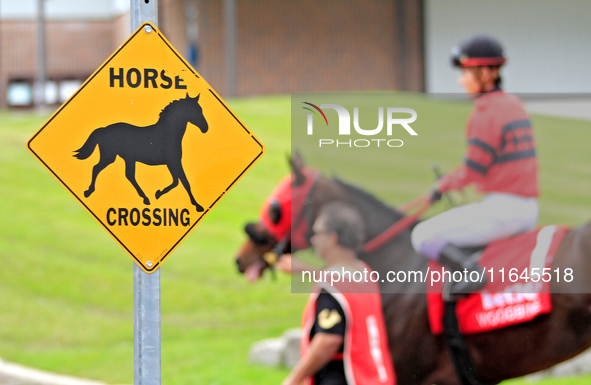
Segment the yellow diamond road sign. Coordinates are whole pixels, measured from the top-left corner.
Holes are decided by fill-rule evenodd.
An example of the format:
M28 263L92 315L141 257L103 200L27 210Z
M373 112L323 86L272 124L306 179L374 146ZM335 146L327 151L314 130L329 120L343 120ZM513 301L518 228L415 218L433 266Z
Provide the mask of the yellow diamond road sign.
M180 55L153 25L145 23L91 76L69 100L63 104L28 142L28 148L43 164L100 223L147 273L155 271L176 247L264 153L264 146L228 107L216 93Z

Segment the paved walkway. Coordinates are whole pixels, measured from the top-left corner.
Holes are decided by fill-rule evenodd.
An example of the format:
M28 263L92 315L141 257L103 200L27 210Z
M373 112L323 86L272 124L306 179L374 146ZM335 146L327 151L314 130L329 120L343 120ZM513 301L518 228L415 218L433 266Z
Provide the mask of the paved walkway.
M570 98L566 99L540 100L533 100L525 101L526 108L530 114L534 114L565 118L581 120L587 120L591 121L591 98Z
M107 385L101 382L93 381L67 376L55 374L4 361L0 359L0 385Z

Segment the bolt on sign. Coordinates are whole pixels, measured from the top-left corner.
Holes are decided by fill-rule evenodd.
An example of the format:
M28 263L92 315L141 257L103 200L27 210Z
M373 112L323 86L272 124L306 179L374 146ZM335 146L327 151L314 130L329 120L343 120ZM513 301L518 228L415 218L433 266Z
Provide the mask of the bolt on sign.
M152 24L145 23L91 76L69 100L61 106L28 142L28 148L38 159L113 237L147 273L155 271L176 247L264 153L264 146L230 109L211 87L181 56Z

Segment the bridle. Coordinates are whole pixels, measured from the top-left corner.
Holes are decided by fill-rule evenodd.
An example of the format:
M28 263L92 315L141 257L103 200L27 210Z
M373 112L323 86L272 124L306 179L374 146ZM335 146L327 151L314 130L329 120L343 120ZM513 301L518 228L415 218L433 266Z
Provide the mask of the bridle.
M270 197L267 207L263 207L259 216L259 222L273 238L278 241L271 251L264 254L263 259L271 269L283 255L286 248L289 244L296 250L308 248L310 245L309 240L311 236L310 227L314 192L321 175L316 168L305 167L299 171L305 178L304 183L293 187L291 180L284 178ZM288 216L280 214L275 216L270 211L278 206L280 211L289 212Z
M302 194L306 194L295 202L291 202L293 211L296 215L295 219L291 224L290 229L279 240L272 250L264 254L263 258L268 267L272 269L273 267L285 253L284 251L290 242L293 248L297 250L309 247L311 218L312 198L317 183L320 178L320 174L317 170L310 168L303 168L302 173L308 178L312 178L308 181L308 185L304 184L304 191L296 191L297 185L291 193ZM419 217L432 206L432 201L428 193L418 198L401 206L399 209L403 214L418 207L418 209L412 214L404 216L380 234L367 242L363 246L363 252L370 253L380 248L418 221ZM304 218L309 219L304 222ZM294 245L294 238L296 241Z

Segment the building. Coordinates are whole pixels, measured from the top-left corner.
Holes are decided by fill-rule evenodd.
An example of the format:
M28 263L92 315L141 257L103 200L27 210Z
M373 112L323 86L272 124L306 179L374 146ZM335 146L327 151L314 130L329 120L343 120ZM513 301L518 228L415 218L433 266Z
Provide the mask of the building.
M81 84L125 39L129 33L129 19L128 8L119 0L94 1L90 0L51 0L46 2L45 12L47 21L45 30L47 79L45 99L48 104L56 104L65 101ZM37 0L22 0L16 1L0 0L0 107L5 107L9 104L16 106L31 106L34 98L33 86L38 73L37 50Z
M310 0L292 1L258 0L159 0L159 27L171 42L221 94L238 96L298 92L407 89L417 91L423 91L422 0ZM94 71L124 40L129 33L128 4L119 0L51 0L46 2L46 65L49 82L45 97L48 103L61 102L71 90ZM0 0L0 105L30 105L33 101L33 86L37 73L37 0L23 0L18 3L7 0ZM226 39L228 14L234 14L235 42L230 51ZM12 103L7 103L6 90L12 97ZM231 55L236 59L232 63L227 60Z
M185 6L197 8L199 62L196 68L213 87L225 93L239 96L263 94L364 90L424 90L423 51L423 12L421 0L308 0L287 1L267 0L198 0L185 2ZM234 4L236 31L235 54L235 85L227 84L233 77L227 74L228 65L224 59L228 55L224 42L228 3ZM169 25L164 18L163 29Z
M159 27L171 42L212 86L224 96L240 96L302 92L403 90L436 93L460 92L456 74L448 64L450 49L464 38L476 33L486 33L497 37L505 44L511 60L504 70L504 83L510 92L578 93L591 91L591 79L586 67L591 58L591 25L586 21L591 13L591 3L586 0L499 0L492 2L479 0L159 0ZM46 70L49 81L46 91L47 103L61 102L109 56L129 35L129 0L46 0ZM22 105L31 105L33 98L33 84L37 75L37 0L0 0L0 107L7 106L7 95Z
M494 36L502 42L510 59L503 69L503 79L504 87L511 92L534 94L569 94L591 93L591 74L587 68L587 63L591 62L591 2L587 0L497 0L493 1L477 0L425 0L425 75L426 91L433 93L460 92L461 88L457 83L457 74L445 65L450 53L450 48L466 37L478 33L486 33Z

